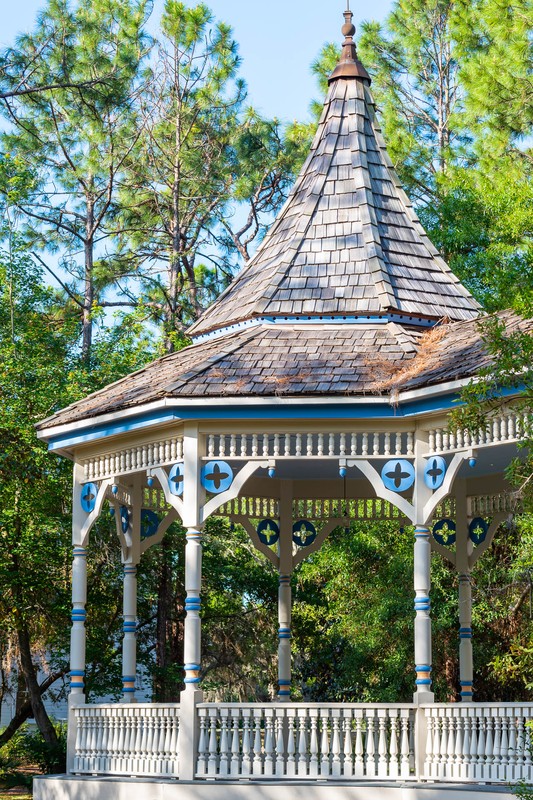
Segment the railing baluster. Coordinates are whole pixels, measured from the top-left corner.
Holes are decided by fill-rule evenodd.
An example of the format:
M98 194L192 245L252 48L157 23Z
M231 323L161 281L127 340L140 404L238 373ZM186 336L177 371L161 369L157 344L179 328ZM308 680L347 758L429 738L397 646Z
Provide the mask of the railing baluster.
M342 763L341 758L340 722L341 709L333 709L332 714L331 752L331 775L338 778L341 774Z
M318 777L318 734L317 730L318 718L318 709L310 709L310 747L309 776L314 777Z
M352 716L351 711L348 707L342 710L343 718L343 754L344 758L343 763L343 775L346 777L352 777L354 773L353 750L352 727Z
M364 748L363 741L363 709L355 709L354 715L355 717L356 730L355 737L355 750L354 771L353 773L356 778L364 777L365 773Z
M251 774L252 768L250 729L250 723L251 713L250 709L243 709L242 715L243 719L242 744L242 763L241 767L243 776L247 776Z
M237 708L231 710L232 718L232 730L231 751L230 772L231 776L238 776L241 774L240 751L240 740L239 717L239 709Z
M264 776L273 776L274 772L274 747L273 714L274 713L272 708L267 708L265 711L265 726L264 749Z
M390 723L390 735L389 754L390 758L389 762L388 773L389 777L393 778L397 778L399 774L398 751L398 723L397 716L398 710L394 708L388 710L388 715Z
M400 713L401 725L400 763L400 774L402 778L408 778L410 774L410 760L409 731L410 712L409 709L401 709Z
M298 736L297 761L297 772L298 776L306 776L308 772L309 757L308 752L308 741L307 734L308 718L306 709L298 709Z
M218 771L218 753L217 730L217 708L209 708L209 742L208 746L209 750L208 765L208 776L215 776Z
M252 773L257 776L263 774L262 736L262 730L261 726L262 718L262 709L254 709L255 713L254 724L254 733L253 756Z
M366 718L366 738L365 743L366 759L365 757L366 775L369 777L375 777L377 773L376 769L375 752L376 752L374 734L375 730L374 721L374 709L369 709Z
M320 708L320 724L321 728L320 745L320 774L323 778L329 776L331 771L330 752L330 745L328 725L329 725L329 709Z
M378 709L378 777L387 777L388 773L387 742L386 730L387 714L387 709Z
M296 761L295 716L295 709L291 708L287 708L287 756L286 773L287 777L294 777L296 774Z
M284 730L284 709L277 708L275 711L275 731L276 735L275 752L275 772L276 776L281 777L285 775L285 753Z
M228 723L228 718L229 712L227 708L220 708L220 732L219 747L220 751L219 760L219 767L218 772L221 777L227 777L229 774L229 763L230 757L229 746Z

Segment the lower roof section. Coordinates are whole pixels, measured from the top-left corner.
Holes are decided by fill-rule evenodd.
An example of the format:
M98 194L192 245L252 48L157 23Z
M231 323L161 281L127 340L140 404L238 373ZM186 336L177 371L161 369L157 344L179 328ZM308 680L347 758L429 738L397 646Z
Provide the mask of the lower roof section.
M420 390L472 378L490 362L477 321L442 323L426 332L395 323L344 325L263 325L196 344L156 360L142 369L63 409L37 426L41 438L50 439L62 428L92 429L96 437L104 418L112 417L115 425L132 425L132 418L155 414L160 418L163 408L174 418L202 418L205 413L226 414L236 405L233 418L259 417L265 413L265 406L271 405L288 418L293 414L323 416L317 410L305 412L304 407L311 400L321 401L322 412L328 404L343 404L342 416L347 414L346 402L353 401L350 417L391 416L450 407L442 392L431 392L434 398L407 398L412 393L419 396ZM500 314L508 330L531 329L533 325L510 312ZM210 400L219 408L209 411ZM291 401L290 406L279 403L284 399ZM419 404L432 406L425 409Z

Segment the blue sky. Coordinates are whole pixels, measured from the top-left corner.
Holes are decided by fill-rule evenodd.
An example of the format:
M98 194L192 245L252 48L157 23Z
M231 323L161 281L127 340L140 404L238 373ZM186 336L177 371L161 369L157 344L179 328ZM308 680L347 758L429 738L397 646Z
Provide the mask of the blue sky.
M241 0L205 0L217 18L232 25L243 61L242 74L249 86L249 102L266 115L289 120L306 118L310 99L317 94L315 81L310 72L310 65L326 41L341 41L340 27L343 21L344 0L271 0L256 2ZM7 0L3 9L0 36L0 46L12 44L16 34L33 28L37 11L44 6L43 0L21 0L14 2ZM351 1L356 24L361 19L383 19L392 6L392 0L375 0L371 3ZM163 0L155 0L153 31Z

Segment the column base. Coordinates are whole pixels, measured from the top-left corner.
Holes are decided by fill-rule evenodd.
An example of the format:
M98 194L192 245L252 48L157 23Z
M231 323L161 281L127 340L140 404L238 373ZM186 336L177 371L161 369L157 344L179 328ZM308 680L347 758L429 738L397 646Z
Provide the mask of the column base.
M203 690L196 688L197 684L187 684L185 689L180 693L180 719L179 748L180 780L194 780L196 774L199 734L199 721L197 709L197 705L203 702Z
M421 690L417 690L413 695L413 703L420 705L425 704L434 703L435 701L434 693L423 689Z

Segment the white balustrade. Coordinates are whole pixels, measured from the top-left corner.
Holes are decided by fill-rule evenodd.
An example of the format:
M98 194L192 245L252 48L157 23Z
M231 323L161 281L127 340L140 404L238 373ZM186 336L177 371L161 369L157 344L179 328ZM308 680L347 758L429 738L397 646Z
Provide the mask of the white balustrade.
M500 512L519 513L521 506L521 502L516 493L507 492L503 492L492 495L480 495L467 498L468 508L468 515L471 517L488 517Z
M533 769L531 748L530 725L533 721L533 704L509 703L462 703L458 704L436 704L424 706L427 729L426 758L423 778L435 781L451 781L499 783L512 783L523 780L533 782Z
M205 703L198 706L201 733L198 753L197 778L258 777L332 779L414 779L412 742L414 738L415 708L409 704L276 704L223 704Z
M429 455L433 455L460 450L468 447L472 448L495 445L505 442L512 442L521 440L529 430L531 425L529 415L525 412L512 409L506 409L501 413L494 416L489 420L486 428L481 430L474 434L461 430L449 431L447 427L434 428L428 431Z
M73 772L79 774L145 776L177 778L179 773L178 760L179 706L167 704L135 704L81 705L72 709L76 722L76 737L73 768Z
M533 782L532 739L533 703L473 703L424 705L417 709L413 704L348 704L254 703L244 704L202 703L197 706L199 729L196 777L200 779L245 779L388 780L427 780L435 782L490 783L511 784L520 781ZM179 706L175 704L135 704L80 705L71 709L76 723L76 737L72 771L77 774L147 776L175 779L179 777ZM417 739L415 727L421 720L425 716L425 742L418 738L423 764L421 775L416 774L414 744Z
M301 499L293 500L293 517L297 519L306 518L317 520L344 519L348 517L352 520L398 520L401 524L403 517L397 507L387 501L377 498L337 499L323 499L319 498L307 499ZM279 501L271 498L241 496L223 505L218 513L231 517L244 516L257 519L266 518L279 519Z
M140 446L118 450L114 452L89 458L82 462L86 481L94 481L175 463L183 458L183 437L177 436L157 442L150 443Z
M352 458L367 458L370 453L375 458L405 457L414 457L414 435L412 431L402 432L309 432L287 433L268 433L212 434L207 436L206 458L238 458L242 459L265 458L285 459L290 458L342 458L348 455Z

